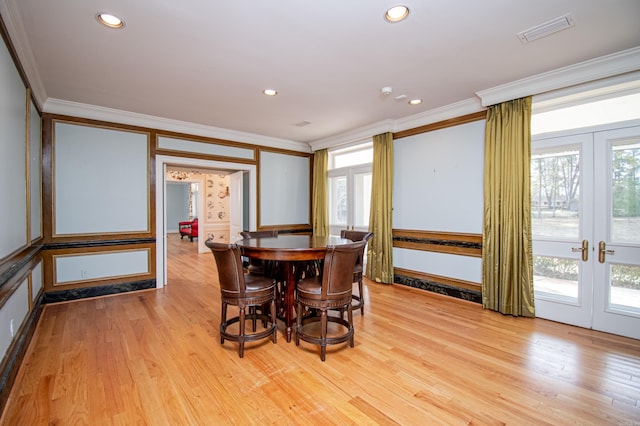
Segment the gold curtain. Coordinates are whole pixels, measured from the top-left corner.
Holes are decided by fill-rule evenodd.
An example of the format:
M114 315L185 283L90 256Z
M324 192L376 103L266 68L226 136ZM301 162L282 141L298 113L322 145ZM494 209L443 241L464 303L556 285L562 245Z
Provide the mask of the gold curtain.
M327 186L328 152L327 148L314 152L313 179L313 193L312 197L313 223L313 234L319 236L329 236L328 205Z
M492 106L488 109L485 133L484 182L484 217L482 263L482 295L484 308L511 315L533 317L535 313L533 289L533 272L531 228L530 189L530 165L531 149L530 134L531 96Z
M393 283L394 279L392 256L393 243L392 236L392 201L393 179L393 138L391 133L373 136L372 191L370 205L369 231L375 234L368 244L366 276L379 283Z

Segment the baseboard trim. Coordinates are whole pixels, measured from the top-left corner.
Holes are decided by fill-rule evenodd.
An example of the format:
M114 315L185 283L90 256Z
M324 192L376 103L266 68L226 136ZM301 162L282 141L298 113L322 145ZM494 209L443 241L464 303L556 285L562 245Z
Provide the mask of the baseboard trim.
M86 287L48 292L44 294L43 304L63 302L87 298L110 295L155 288L156 286L156 279L147 280L91 287Z
M420 278L394 273L394 283L432 292L481 304L482 302L482 295L481 291L471 289L467 288L455 287L445 284L434 279Z

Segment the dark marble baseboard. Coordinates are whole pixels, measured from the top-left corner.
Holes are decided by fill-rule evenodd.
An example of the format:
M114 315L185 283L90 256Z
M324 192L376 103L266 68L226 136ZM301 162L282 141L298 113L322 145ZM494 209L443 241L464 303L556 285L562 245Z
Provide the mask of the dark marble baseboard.
M482 242L474 242L454 240L439 239L427 238L422 238L399 236L398 237L394 236L393 239L394 242L405 242L422 244L429 245L435 245L459 248L467 249L471 249L482 250Z
M453 297L477 303L482 303L482 296L481 292L462 288L453 287L435 282L408 277L396 274L394 277L394 283L403 285Z
M45 293L43 303L49 303L62 302L67 301L93 297L129 292L154 288L156 287L156 280L154 279L133 282L109 285L71 289L49 292Z

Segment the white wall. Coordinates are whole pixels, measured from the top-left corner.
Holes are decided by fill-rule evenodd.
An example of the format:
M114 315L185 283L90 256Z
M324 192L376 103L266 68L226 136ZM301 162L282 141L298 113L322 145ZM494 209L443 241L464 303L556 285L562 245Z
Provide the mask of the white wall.
M482 234L484 133L485 120L474 122L399 139L394 142L393 228L415 230ZM396 248L393 253L393 262L395 267L476 282L481 282L481 259L471 257Z
M278 225L287 224L291 225L302 224L310 224L309 200L310 176L310 159L306 157L263 151L260 156L260 226Z
M189 220L188 201L188 189L189 183L181 182L172 182L168 181L166 184L166 206L167 232L179 232L179 222Z

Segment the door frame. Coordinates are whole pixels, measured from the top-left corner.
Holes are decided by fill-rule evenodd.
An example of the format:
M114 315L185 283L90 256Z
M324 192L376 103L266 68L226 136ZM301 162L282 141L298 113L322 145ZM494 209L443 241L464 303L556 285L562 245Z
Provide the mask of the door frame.
M166 184L165 170L167 165L200 168L234 171L246 171L249 175L249 223L250 229L255 229L257 225L257 165L238 163L159 155L155 159L156 163L155 172L155 193L156 247L156 288L161 288L166 285L167 271L167 255L165 242L167 233L165 188Z

